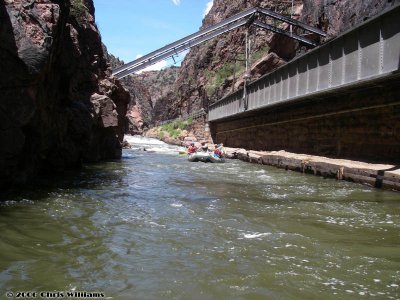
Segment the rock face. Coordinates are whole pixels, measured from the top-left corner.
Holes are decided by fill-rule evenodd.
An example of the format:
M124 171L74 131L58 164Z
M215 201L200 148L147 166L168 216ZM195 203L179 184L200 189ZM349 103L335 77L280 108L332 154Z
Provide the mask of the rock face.
M134 75L123 78L120 81L123 87L127 89L131 96L128 106L127 111L125 118L125 133L134 135L135 134L141 134L146 126L147 127L151 120L152 106L150 97L149 93L140 82L135 82ZM108 52L106 47L107 46L103 45L103 50L105 53L108 62L112 69L122 66L124 63L123 61Z
M68 1L46 0L31 1L25 0L0 0L0 70L0 179L0 188L14 184L22 184L28 182L37 174L62 170L78 166L83 162L90 162L120 157L124 130L124 120L129 99L129 94L114 78L110 78L111 72L104 55L100 35L94 21L94 8L92 0L76 0Z
M392 7L400 2L399 0L354 0L350 1L328 0L303 0L304 6L302 17L302 20L308 24L319 27L331 36L335 36L370 18L386 9Z
M161 100L172 92L173 85L175 82L179 68L175 67L170 67L157 71L146 71L126 77L121 80L123 85L128 89L132 97L131 105L128 110L128 115L129 133L141 133L152 124L158 120L154 118L154 111L158 111L160 107L162 108ZM140 114L139 118L133 116Z

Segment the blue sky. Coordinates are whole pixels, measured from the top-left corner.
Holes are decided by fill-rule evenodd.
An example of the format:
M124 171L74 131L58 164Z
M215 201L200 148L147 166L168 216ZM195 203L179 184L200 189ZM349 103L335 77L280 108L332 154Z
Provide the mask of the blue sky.
M103 43L105 43L109 52L118 57L126 62L132 61L140 55L144 55L176 40L198 31L207 8L211 8L212 0L94 0L96 12L96 22L101 32ZM166 63L159 63L152 69L158 69L166 65ZM169 60L167 64L173 64L173 60ZM178 61L182 60L182 56L176 59Z

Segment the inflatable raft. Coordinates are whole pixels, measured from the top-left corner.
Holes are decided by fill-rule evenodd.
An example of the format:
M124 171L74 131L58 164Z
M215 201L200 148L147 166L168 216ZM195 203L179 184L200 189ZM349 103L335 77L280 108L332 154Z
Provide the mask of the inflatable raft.
M204 162L221 163L226 161L224 160L226 159L215 156L211 153L205 152L195 152L197 153L189 154L188 157L188 161L193 162L202 161L200 162Z

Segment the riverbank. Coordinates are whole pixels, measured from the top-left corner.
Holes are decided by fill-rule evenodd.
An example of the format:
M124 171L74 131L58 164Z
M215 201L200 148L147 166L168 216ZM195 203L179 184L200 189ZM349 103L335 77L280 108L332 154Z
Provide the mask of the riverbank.
M343 180L368 185L373 187L400 191L400 166L384 164L375 164L363 162L341 159L335 159L319 156L292 153L284 151L256 151L234 148L225 148L228 158L236 158L248 162L273 166L290 170L321 176L325 178L335 178L338 180Z
M179 120L159 126L151 128L143 133L144 137L158 139L166 143L171 145L182 146L188 146L191 142L195 142L199 148L201 140L209 144L212 144L212 140L211 135L208 128L208 124L205 118L199 118L195 120L190 118L183 121L179 121Z

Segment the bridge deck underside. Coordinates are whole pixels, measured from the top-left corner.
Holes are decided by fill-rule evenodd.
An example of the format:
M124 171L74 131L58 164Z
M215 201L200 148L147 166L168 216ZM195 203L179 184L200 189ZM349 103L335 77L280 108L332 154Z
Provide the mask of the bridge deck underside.
M246 97L243 97L243 90L234 93L209 107L209 121L215 121L232 117L237 117L249 111L262 109L266 107L278 105L318 96L328 96L346 89L396 77L399 72L400 64L400 6L360 26L298 58L273 72L252 83L248 87Z

